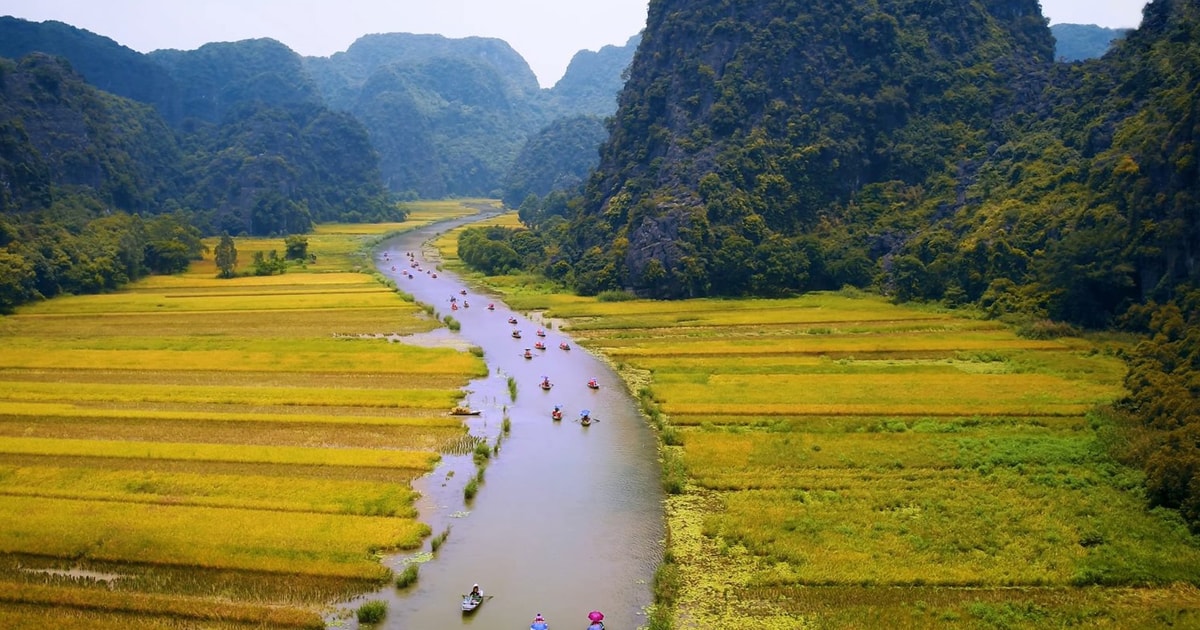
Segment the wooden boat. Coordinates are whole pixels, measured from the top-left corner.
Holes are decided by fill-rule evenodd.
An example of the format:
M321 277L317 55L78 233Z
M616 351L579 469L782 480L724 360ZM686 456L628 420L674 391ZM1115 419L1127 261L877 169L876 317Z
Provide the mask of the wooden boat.
M539 341L534 343L536 344L534 345L535 349L542 350L546 350L546 346L543 342Z
M462 613L470 613L477 609L483 602L485 598L482 596L473 596L469 594L463 597L462 604Z
M568 351L571 349L569 344L565 342L561 342L559 345L560 350Z
M468 407L456 406L450 412L451 415L471 416L476 416L481 414L481 410L474 410Z
M551 412L551 416L553 421L561 421L563 417L562 413L561 408L556 406Z
M520 339L521 338L521 334L519 330L514 330L512 333L512 337L516 339Z

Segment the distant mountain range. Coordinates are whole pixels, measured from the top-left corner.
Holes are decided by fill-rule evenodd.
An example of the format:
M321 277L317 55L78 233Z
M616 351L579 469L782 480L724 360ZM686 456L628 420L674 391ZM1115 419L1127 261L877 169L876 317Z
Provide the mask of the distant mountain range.
M1056 43L1055 50L1056 58L1065 61L1080 61L1093 58L1098 58L1108 51L1112 43L1128 34L1133 29L1117 29L1101 27L1096 25L1066 24L1054 24L1049 27Z
M34 23L6 16L0 19L0 57L17 59L35 51L63 57L92 85L114 94L152 105L172 127L193 129L196 124L216 124L247 102L276 106L314 106L349 112L366 130L379 156L380 173L387 188L405 197L500 196L504 179L526 139L557 118L581 115L608 116L616 109L616 94L638 41L636 37L624 45L577 53L562 79L552 89L541 89L526 61L502 40L475 37L462 39L398 33L362 36L344 52L327 57L301 57L277 41L264 39L206 45L192 51L162 50L144 55L98 35L57 22Z

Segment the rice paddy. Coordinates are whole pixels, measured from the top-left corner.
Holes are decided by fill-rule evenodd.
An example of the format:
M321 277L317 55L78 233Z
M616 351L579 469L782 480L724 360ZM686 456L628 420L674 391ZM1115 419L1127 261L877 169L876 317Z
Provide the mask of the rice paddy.
M1102 407L1121 395L1122 362L1111 353L1080 339L1028 340L998 324L941 312L895 306L876 297L815 293L795 300L767 300L610 303L548 299L548 316L571 321L569 332L583 344L605 355L624 373L662 429L665 473L679 492L669 499L671 620L675 628L997 627L1194 625L1200 610L1200 545L1172 515L1148 510L1138 489L1138 474L1113 462L1104 444L1115 432Z
M466 432L460 420L446 415L470 379L487 373L482 359L467 352L404 345L402 336L434 329L441 324L374 276L364 248L387 233L473 212L461 203L416 205L411 223L376 226L321 226L308 238L312 259L282 275L218 280L211 256L179 276L155 277L108 295L66 297L26 307L0 321L0 619L7 628L321 627L330 606L392 579L378 554L420 546L430 532L416 517L411 480L433 469L441 453L460 448ZM235 239L244 268L254 251L284 250L282 239Z

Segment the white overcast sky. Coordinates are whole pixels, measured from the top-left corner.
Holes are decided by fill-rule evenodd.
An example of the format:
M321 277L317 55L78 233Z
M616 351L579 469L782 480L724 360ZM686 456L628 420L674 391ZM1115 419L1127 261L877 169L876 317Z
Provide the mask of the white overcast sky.
M345 49L362 34L389 32L436 33L451 37L483 36L504 39L526 60L544 87L552 86L562 75L573 54L582 49L595 50L610 44L622 45L645 26L648 0L0 0L0 13L34 21L57 20L103 35L142 53L164 48L190 50L210 42L271 37L305 56L327 56ZM1096 24L1108 27L1136 27L1146 0L1041 0L1043 12L1052 23Z

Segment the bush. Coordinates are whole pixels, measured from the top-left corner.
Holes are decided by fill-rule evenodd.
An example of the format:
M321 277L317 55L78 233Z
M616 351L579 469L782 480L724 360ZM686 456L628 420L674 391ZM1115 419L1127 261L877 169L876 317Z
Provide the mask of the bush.
M1079 331L1073 326L1064 322L1057 322L1047 319L1042 319L1023 324L1016 329L1018 336L1029 339L1044 340L1079 336Z
M397 577L395 583L397 588L406 588L417 582L419 565L414 563L412 564L408 564L404 569Z
M365 603L357 609L357 618L360 623L378 623L386 616L387 606L386 602L376 600Z
M435 537L431 539L431 550L435 554L448 537L450 530L448 527Z
M618 302L629 301L637 299L637 296L627 291L621 290L605 290L597 294L596 297L599 302Z
M485 440L479 442L475 447L473 453L473 458L477 466L478 465L485 465L491 455L491 449Z

